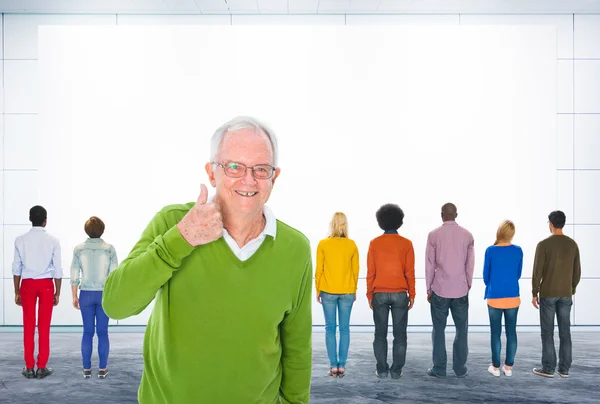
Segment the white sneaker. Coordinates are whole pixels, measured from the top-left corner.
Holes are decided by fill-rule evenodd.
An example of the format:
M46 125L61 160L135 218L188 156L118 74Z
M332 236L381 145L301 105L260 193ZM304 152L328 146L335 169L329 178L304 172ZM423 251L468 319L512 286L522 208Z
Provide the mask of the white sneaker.
M492 365L490 365L488 369L488 372L494 376L497 377L499 377L501 373L500 374L500 369L495 367Z
M503 364L502 368L502 372L503 372L505 376L510 377L512 376L512 369L507 369Z

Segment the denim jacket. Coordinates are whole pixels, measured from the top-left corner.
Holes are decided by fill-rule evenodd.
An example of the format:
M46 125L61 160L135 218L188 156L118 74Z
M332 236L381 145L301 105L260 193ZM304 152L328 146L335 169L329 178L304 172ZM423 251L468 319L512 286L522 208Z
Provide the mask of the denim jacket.
M71 268L71 277L70 284L74 286L79 286L80 290L102 291L104 287L104 283L109 273L118 267L117 255L113 246L105 242L100 238L88 238L85 242L76 246L73 253L73 258Z

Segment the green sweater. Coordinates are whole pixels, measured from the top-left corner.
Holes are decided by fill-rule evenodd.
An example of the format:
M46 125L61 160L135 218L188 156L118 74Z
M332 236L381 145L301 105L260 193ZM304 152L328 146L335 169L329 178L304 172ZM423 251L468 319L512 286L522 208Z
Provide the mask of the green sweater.
M546 297L550 298L555 297L570 297L575 294L581 275L580 257L577 243L572 239L565 235L553 235L538 243L535 254L533 274L532 275L532 291L533 297Z
M154 298L155 304L145 332L143 352L144 368L137 397L141 404L241 404L308 403L310 392L312 337L311 295L312 263L309 241L303 234L278 220L276 239L268 235L257 251L247 261L240 261L231 250L223 238L194 248L183 239L176 226L194 204L165 206L151 221L130 254L106 280L103 298L103 307L107 315L114 319L122 319L141 313Z

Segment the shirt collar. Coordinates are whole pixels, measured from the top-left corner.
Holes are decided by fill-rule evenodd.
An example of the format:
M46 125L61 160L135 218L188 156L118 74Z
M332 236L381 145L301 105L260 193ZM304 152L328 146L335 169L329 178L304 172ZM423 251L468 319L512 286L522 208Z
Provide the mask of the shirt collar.
M265 227L260 235L271 235L275 240L277 231L277 223L275 215L269 207L265 205L263 208L263 214L265 218L266 222ZM207 202L213 203L214 199L214 195L208 196Z
M457 225L456 221L445 221L444 223L443 221L443 225Z
M44 227L38 226L31 226L33 227L29 230L32 231L44 231L44 232L46 231Z
M100 238L92 238L90 237L85 241L93 243L98 243L104 241Z

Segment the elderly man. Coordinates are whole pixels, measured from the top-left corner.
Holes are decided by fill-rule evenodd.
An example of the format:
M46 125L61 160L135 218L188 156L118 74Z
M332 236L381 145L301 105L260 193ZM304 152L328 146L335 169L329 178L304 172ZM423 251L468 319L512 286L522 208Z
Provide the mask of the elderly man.
M274 133L252 118L240 117L227 122L216 131L212 139L211 161L205 166L211 185L217 189L214 198L209 199L204 184L196 203L166 206L156 214L129 255L107 279L103 299L104 310L110 318L121 319L140 313L155 298L155 305L147 327L144 345L144 370L137 398L141 404L238 403L308 403L310 392L312 333L311 304L312 262L309 242L303 234L277 219L265 204L280 173L277 163L278 150Z

